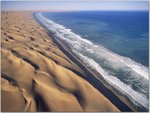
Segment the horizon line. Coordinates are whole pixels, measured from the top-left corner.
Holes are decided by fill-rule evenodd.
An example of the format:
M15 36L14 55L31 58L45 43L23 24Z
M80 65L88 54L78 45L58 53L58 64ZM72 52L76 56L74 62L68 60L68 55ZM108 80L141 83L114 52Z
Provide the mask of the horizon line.
M59 12L64 11L149 11L149 9L128 9L130 10L125 9L117 10L108 10L110 9L106 10L108 9L103 10L99 9L93 9L85 10L87 9L79 10L58 10L60 9L57 10L53 9L55 10L49 9L43 9L39 10L35 9L31 10L33 9L30 10L26 9L18 9L20 10L16 9L11 10L13 9L9 10L11 9L1 9L1 11L61 11Z

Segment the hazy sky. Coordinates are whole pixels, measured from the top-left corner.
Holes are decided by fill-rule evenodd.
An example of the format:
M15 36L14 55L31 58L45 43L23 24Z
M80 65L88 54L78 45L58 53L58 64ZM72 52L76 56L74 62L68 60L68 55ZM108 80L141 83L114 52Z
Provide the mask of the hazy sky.
M101 0L59 0L41 1L43 0L39 1L31 0L33 1L26 0L28 1L2 1L2 10L148 10L148 1L138 1L116 0L118 1L108 0L103 1Z

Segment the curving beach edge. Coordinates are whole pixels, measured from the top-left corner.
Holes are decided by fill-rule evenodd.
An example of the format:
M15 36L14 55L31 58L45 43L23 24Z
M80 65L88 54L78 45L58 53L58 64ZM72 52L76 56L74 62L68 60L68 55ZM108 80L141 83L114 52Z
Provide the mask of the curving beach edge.
M48 31L41 26L36 20L34 16L34 12L25 12L18 11L14 12L2 12L2 21L1 36L2 34L1 43L1 60L2 64L1 87L1 112L34 111L32 112L41 111L90 111L113 112L124 111L125 108L129 111L136 111L137 109L133 107L127 100L120 96L120 99L114 93L105 87L101 82L99 85L93 82L98 79L88 71L87 67L84 67L81 62L76 60L72 55L65 50L65 46L61 45L48 34ZM125 104L120 100L121 98L127 103ZM129 109L128 106L131 106Z

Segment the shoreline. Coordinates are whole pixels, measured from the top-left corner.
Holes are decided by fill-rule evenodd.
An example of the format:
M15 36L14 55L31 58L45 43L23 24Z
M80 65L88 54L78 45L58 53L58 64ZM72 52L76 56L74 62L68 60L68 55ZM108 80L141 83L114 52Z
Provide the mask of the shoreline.
M92 85L85 79L79 76L87 76L86 74L87 72L82 69L60 49L61 47L54 43L51 37L47 34L47 30L42 27L33 17L32 12L2 12L2 40L1 51L2 55L1 60L2 60L1 93L1 104L2 112L18 112L25 111L35 112L42 111L62 111L60 112L71 111L77 112L85 111L110 112L116 112L120 111L116 106Z
M49 35L53 40L67 56L73 60L73 62L77 62L76 63L81 69L86 70L86 72L85 70L87 76L85 76L81 74L79 74L80 76L81 77L85 79L90 83L103 94L116 106L122 111L130 111L128 112L135 111L146 111L144 112L149 111L143 107L139 107L135 106L134 105L131 101L127 96L122 94L106 82L104 78L95 70L93 70L93 69L89 67L91 66L86 66L86 64L81 60L83 59L81 59L70 50L65 43L60 41L59 39L57 40L50 31L47 30L47 32ZM46 29L39 21L35 15L38 12L34 13L33 14L33 15L36 21L38 21L38 23Z
M32 12L26 11L23 12L19 11L6 12L8 11L2 13L2 29L1 50L2 71L1 82L1 104L2 112L9 112L28 111L32 112L45 111L62 112L69 111L80 112L82 111L87 112L91 111L98 112L108 112L129 111L135 111L140 110L135 108L126 98L114 89L106 82L102 76L96 76L100 74L96 71L87 65L77 56L73 53L65 43L61 43L61 41L54 38L50 32L38 22L34 14L37 12L31 11ZM14 107L14 103L16 104Z

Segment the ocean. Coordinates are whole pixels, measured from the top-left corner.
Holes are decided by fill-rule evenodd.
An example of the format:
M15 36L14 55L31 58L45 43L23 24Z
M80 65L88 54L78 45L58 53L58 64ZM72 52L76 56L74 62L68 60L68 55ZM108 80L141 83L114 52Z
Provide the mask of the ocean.
M54 37L63 42L67 44L74 54L78 55L83 61L84 63L99 72L110 85L118 90L129 98L135 106L141 106L149 110L149 79L148 75L149 55L148 50L149 52L148 37L148 11L76 11L74 12L54 12L38 13L36 15L41 23L52 33Z

